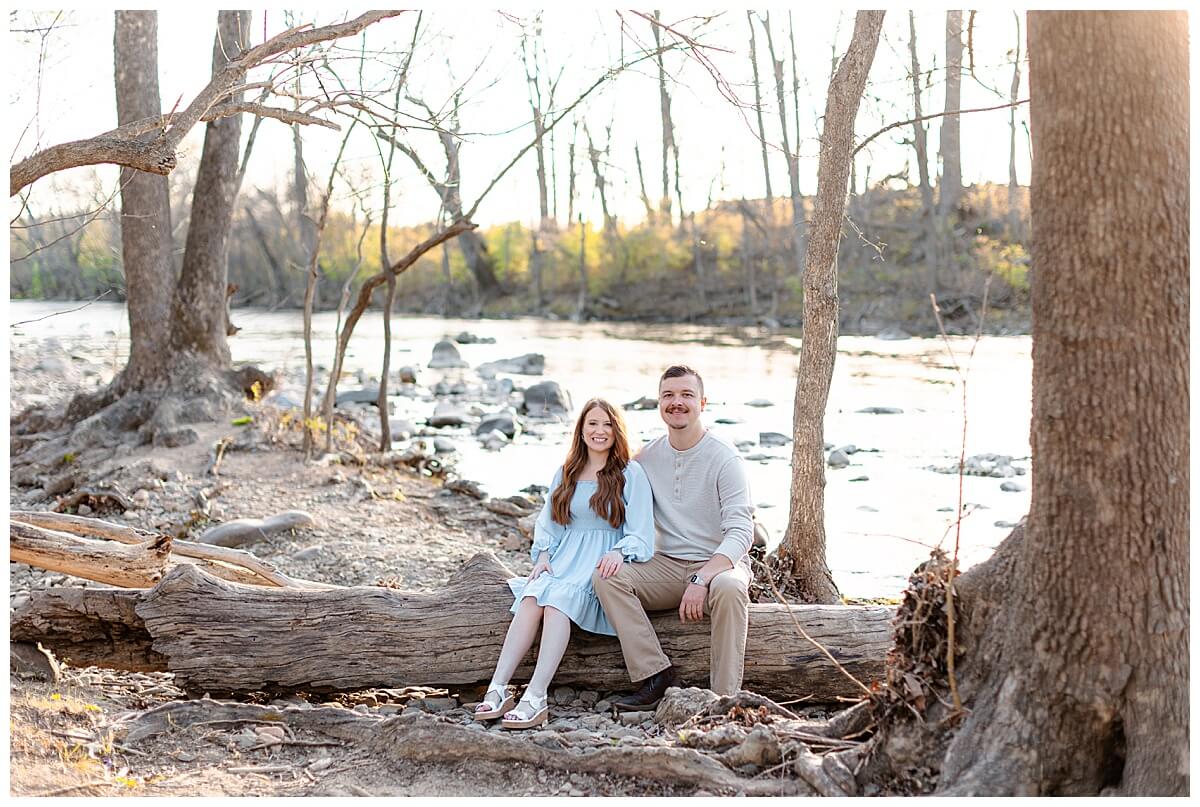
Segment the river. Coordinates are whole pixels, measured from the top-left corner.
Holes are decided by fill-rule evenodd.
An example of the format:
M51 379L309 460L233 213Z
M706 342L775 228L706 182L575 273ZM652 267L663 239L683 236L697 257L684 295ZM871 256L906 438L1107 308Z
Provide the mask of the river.
M1030 485L1031 342L1029 336L898 340L843 335L839 345L824 427L827 443L856 446L849 468L827 469L825 496L827 562L843 595L858 597L899 596L908 574L939 544L949 551L954 547L959 477L928 469L957 465L964 429L962 377L968 379L966 454L1008 454L1026 474L1010 479L1024 489L1005 493L1000 478L967 476L963 482L963 501L969 504L958 535L960 561L964 569L987 558L1029 508ZM393 319L393 368L408 364L420 367L419 383L429 387L443 376L426 368L435 341L466 330L496 343L458 345L469 365L536 352L545 355L545 378L561 383L577 404L594 395L622 403L655 394L658 375L669 363L689 364L703 373L708 402L706 422L732 441L756 441L761 431L790 435L799 343L799 332L758 333L756 329L617 323L572 323L531 319L467 320L398 316ZM541 438L521 435L509 446L491 453L464 435L457 437L459 474L482 484L492 495L509 495L532 483L547 484L562 455L567 424L541 429ZM97 304L9 329L11 350L52 337L119 366L128 352L128 325L121 304ZM239 308L232 318L243 330L229 341L235 362L248 361L294 374L305 365L300 313ZM747 450L747 469L759 519L778 542L787 525L790 476L790 446L769 449L756 445ZM382 321L372 314L359 323L347 357L346 371L378 373L382 357ZM332 364L335 313L314 315L314 350L317 363ZM76 307L68 303L13 301L9 305L10 322L22 322ZM640 440L665 433L656 410L627 412L628 424ZM396 397L397 416L421 419L432 413L432 401ZM862 414L867 407L897 407L899 414ZM511 376L519 387L544 379ZM747 406L756 398L772 402L770 407Z

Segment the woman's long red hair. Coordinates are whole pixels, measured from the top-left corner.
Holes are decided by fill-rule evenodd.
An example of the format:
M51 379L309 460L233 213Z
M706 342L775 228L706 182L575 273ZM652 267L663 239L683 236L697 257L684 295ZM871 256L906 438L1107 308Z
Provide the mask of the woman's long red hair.
M571 521L570 506L578 478L588 463L588 451L583 434L584 424L589 412L598 407L606 413L612 425L613 441L605 465L597 474L597 489L589 502L591 509L615 528L620 528L625 519L625 508L623 500L624 471L631 457L625 424L620 411L604 399L590 399L583 407L574 429L571 445L564 465L561 484L553 493L551 501L552 520L564 526Z

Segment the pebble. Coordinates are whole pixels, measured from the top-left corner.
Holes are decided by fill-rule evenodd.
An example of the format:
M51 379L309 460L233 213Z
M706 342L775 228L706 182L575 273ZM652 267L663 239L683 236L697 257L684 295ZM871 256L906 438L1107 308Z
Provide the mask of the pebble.
M1008 492L1022 492L1026 490L1025 486L1015 482L1010 481L1006 481L1000 484L1001 491Z
M595 703L594 707L594 711L600 713L607 713L611 708L611 702L606 698Z
M648 722L654 718L654 711L635 712L637 711L628 711L620 713L619 718L620 723L625 726L639 725L645 722Z
M80 516L89 516L92 512L92 508L84 503L79 504L76 513Z
M553 689L553 697L555 705L566 705L575 699L576 695L575 690L570 687L563 686Z
M318 772L326 769L332 766L333 762L332 758L327 756L319 758L307 766L310 772Z

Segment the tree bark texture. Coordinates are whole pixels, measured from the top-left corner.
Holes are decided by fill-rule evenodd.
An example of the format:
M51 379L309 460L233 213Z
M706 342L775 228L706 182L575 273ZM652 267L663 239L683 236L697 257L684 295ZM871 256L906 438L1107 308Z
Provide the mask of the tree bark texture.
M1033 152L1033 495L1026 536L994 569L968 606L989 616L969 627L981 649L967 657L963 677L979 677L978 696L945 758L941 780L946 793L1182 795L1189 791L1189 420L1189 73L1187 16L1185 12L1031 12L1028 18Z
M123 383L136 389L161 376L166 362L170 311L175 279L172 256L169 186L167 177L157 174L124 167L120 172L121 192L121 256L126 288L138 290L128 295L127 307L130 330L130 356L122 375ZM157 114L161 111L158 74L157 30L157 11L116 11L114 31L114 66L118 124L123 125ZM155 132L145 137L153 140Z
M490 555L477 555L442 589L428 594L373 587L357 587L323 591L263 588L228 583L187 565L170 571L154 589L137 594L135 608L114 609L110 603L129 599L105 589L49 589L35 593L12 617L12 641L39 641L72 663L111 666L158 657L188 690L233 693L267 690L335 691L383 686L469 684L489 679L510 620L512 596L505 581L512 574ZM861 690L796 631L792 616L855 677L867 685L881 677L894 609L882 606L807 606L751 605L744 687L764 694L828 699L861 695ZM632 688L616 639L575 631L554 682L610 689ZM682 624L673 611L651 617L664 648L690 685L707 685L709 665L709 624ZM128 644L96 643L95 637L106 632L130 637ZM529 678L536 659L531 655L517 671L517 678Z
M225 292L227 285L227 245L237 193L236 181L240 149L241 115L216 119L208 123L194 191L182 269L172 306L171 351L195 357L216 368L228 368L231 359L226 334ZM250 11L220 11L213 51L213 75L218 75L247 48L249 41ZM242 93L235 93L228 98L233 105L242 101Z
M813 224L805 260L802 346L794 405L792 468L789 523L778 555L790 562L793 578L807 602L836 603L839 595L825 562L823 421L836 354L838 328L837 255L844 214L855 122L866 79L873 61L883 19L883 12L857 12L852 40L830 84L824 117Z
M942 158L942 175L939 183L938 212L943 221L955 210L962 192L962 178L960 140L961 120L957 112L961 107L962 32L962 11L949 9L946 13L946 81L944 110L947 114L942 120L940 134L940 150Z

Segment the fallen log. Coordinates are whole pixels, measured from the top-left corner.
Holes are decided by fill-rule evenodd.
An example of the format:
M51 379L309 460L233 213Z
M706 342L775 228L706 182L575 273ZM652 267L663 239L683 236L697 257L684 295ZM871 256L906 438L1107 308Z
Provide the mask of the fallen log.
M466 562L445 587L434 592L405 592L379 587L352 587L326 591L253 587L222 581L192 566L173 569L149 592L136 592L135 618L153 644L122 650L111 663L90 655L86 663L115 667L121 658L157 653L187 691L233 694L261 691L349 691L377 687L467 685L489 680L510 619L511 596L505 580L513 575L491 553L483 553ZM890 642L892 609L880 606L792 606L752 604L743 688L773 696L830 700L862 693L847 672L865 684L881 679ZM79 591L68 601L61 590L36 592L12 617L12 640L39 641L65 659L80 663L60 644L87 623L90 591ZM576 630L554 681L605 690L629 689L630 684L617 640ZM704 623L683 624L672 611L651 616L664 649L689 684L708 685L710 627ZM792 613L816 641L824 644L846 673L795 632ZM532 653L515 677L527 681L535 660ZM75 611L64 620L63 609ZM124 622L127 632L138 626Z
M153 650L151 637L135 610L146 594L146 590L111 588L63 588L31 591L29 600L12 611L10 618L10 641L40 642L58 658L76 667L97 666L137 672L168 671L168 659Z
M172 540L169 536L162 535L134 544L126 544L88 538L16 521L10 521L10 560L111 585L134 588L148 588L158 583L166 571Z

